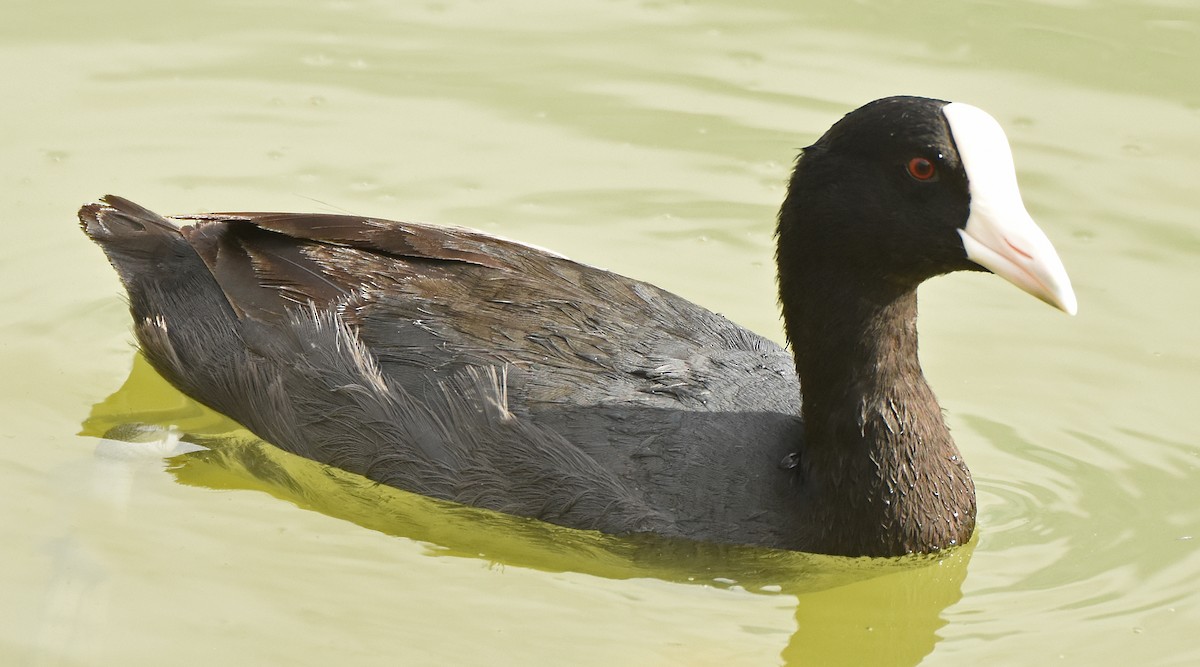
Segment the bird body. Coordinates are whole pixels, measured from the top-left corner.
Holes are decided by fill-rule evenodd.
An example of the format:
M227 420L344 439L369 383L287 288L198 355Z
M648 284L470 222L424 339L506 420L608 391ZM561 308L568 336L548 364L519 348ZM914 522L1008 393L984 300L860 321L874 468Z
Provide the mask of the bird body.
M673 537L851 555L891 555L948 548L971 537L975 515L974 487L916 358L916 287L928 277L959 269L1005 271L971 258L967 241L992 228L971 206L989 192L969 177L962 157L972 123L991 124L935 99L889 98L865 106L838 123L800 158L778 221L780 292L790 351L682 298L650 285L518 243L463 229L340 215L233 213L166 218L112 195L79 211L85 232L104 249L126 287L141 349L158 371L179 388L285 450L417 493L573 527L617 534L652 533ZM1037 295L1073 311L1069 282L1051 247L1050 284Z

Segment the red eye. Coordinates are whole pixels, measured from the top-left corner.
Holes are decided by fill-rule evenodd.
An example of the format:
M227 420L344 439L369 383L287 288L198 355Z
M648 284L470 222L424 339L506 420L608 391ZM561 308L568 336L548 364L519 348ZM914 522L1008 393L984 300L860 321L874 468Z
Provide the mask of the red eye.
M922 157L913 157L907 164L907 170L910 176L919 181L931 181L937 174L936 167L932 161Z

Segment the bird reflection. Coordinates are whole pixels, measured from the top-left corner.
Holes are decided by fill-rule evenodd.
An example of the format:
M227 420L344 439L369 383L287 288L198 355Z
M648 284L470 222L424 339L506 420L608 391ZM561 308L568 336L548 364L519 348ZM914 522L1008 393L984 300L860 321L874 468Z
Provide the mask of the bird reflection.
M124 386L95 406L83 425L83 434L101 438L97 456L112 464L108 449L135 446L169 458L168 471L181 483L198 488L260 490L302 508L354 523L365 528L426 544L428 556L480 559L494 564L553 572L574 572L612 579L653 578L681 584L741 589L756 594L794 597L794 628L780 655L784 665L835 664L916 665L936 647L945 609L959 600L974 542L946 553L893 559L842 558L752 547L691 542L648 535L621 538L567 528L410 494L282 451L172 389L139 355Z

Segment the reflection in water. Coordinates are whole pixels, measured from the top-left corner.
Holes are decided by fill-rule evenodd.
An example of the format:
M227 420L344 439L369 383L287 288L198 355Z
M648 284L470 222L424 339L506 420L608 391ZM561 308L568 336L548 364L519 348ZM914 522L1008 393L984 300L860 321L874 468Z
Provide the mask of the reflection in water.
M106 625L113 592L111 565L102 548L97 548L70 525L83 519L83 511L64 507L61 513L68 527L62 534L44 546L52 576L45 595L34 645L40 649L32 664L43 665L74 664L67 656L93 656L101 653L102 635L98 630ZM92 462L83 481L70 474L64 475L67 488L82 487L78 496L86 500L89 509L100 507L123 519L127 513L134 490L137 470L147 462L197 451L199 447L182 441L178 431L159 428L151 439L128 428L131 441L99 439Z
M429 556L485 559L496 564L551 572L572 571L612 579L651 577L671 582L740 589L759 594L795 597L795 629L781 654L786 664L836 664L915 665L935 647L944 609L958 600L974 543L944 555L885 560L841 558L740 546L706 544L647 536L620 539L593 532L575 530L415 495L292 455L260 440L226 418L196 404L169 387L139 355L124 386L97 406L84 424L84 434L103 437L97 450L107 461L136 442L151 455L171 456L169 470L183 484L216 489L260 490L304 508L352 522L370 530L426 543ZM179 443L179 433L200 449Z

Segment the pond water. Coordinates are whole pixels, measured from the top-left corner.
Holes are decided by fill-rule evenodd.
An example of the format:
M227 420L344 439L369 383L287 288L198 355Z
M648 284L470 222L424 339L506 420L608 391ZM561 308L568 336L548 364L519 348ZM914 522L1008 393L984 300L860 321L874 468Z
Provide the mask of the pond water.
M0 661L5 664L828 665L1197 664L1200 655L1200 438L1197 433L1200 221L1200 9L1181 2L939 2L525 1L109 2L9 0L0 30L0 187L6 201L0 259L1 420ZM876 562L601 537L415 498L294 458L243 434L211 450L187 453L175 434L224 434L237 427L177 393L136 357L120 286L101 254L76 229L75 208L110 191L170 214L224 209L341 211L469 226L530 242L663 286L780 340L771 262L773 218L792 159L844 112L874 98L903 92L970 102L990 111L1009 129L1027 206L1057 246L1078 290L1080 315L1067 318L989 275L949 276L921 288L923 363L979 485L979 537L942 557Z

